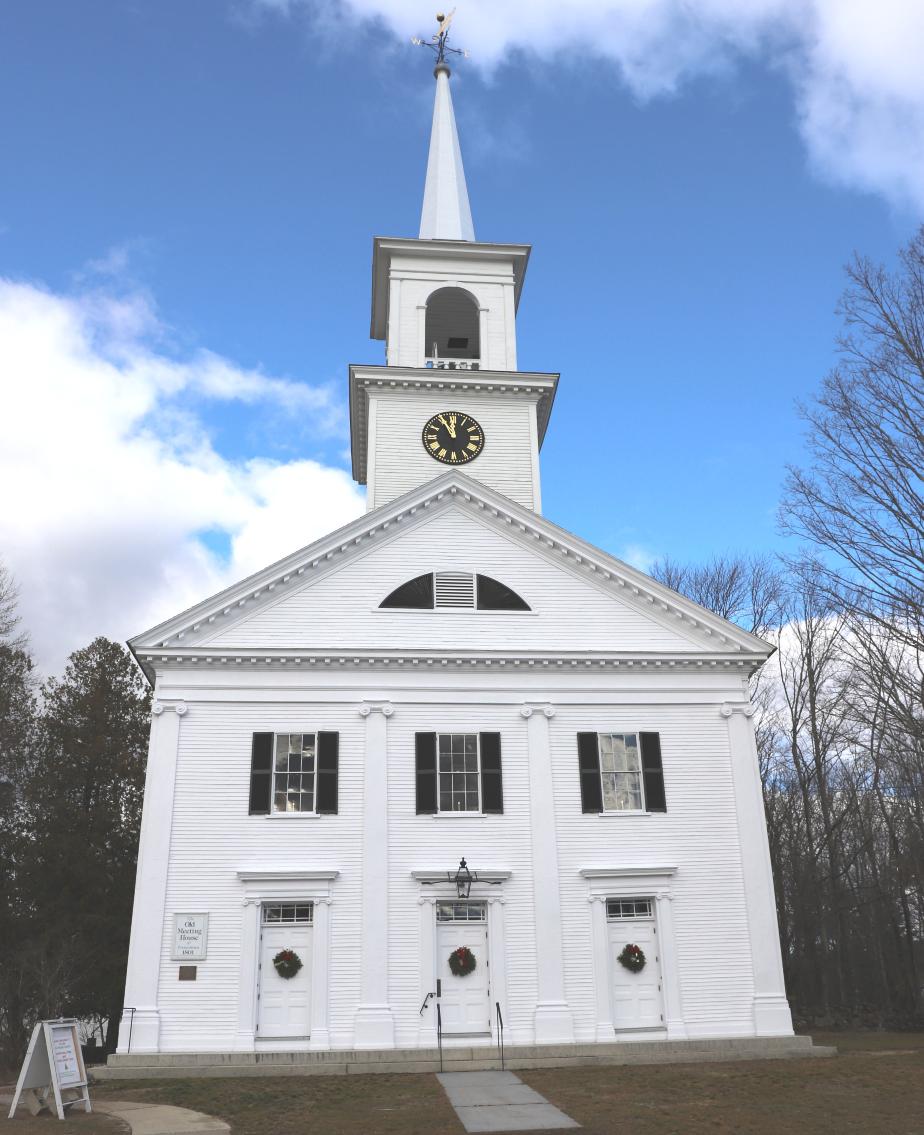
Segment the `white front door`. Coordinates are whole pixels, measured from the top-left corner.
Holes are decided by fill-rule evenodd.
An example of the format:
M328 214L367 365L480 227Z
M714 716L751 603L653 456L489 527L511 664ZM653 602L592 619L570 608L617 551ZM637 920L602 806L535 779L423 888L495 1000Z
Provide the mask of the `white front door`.
M264 905L261 923L258 1017L257 1039L308 1038L310 1030L310 1001L312 958L312 903ZM303 964L294 977L284 978L277 972L273 959L284 950L293 950Z
M490 1032L490 978L488 961L486 911L484 903L441 902L437 904L437 958L436 975L440 982L440 1008L443 1032L447 1035L483 1035ZM465 976L455 976L450 969L449 956L461 946L467 946L476 959L475 969Z
M615 900L607 900L608 942L614 1025L615 1031L664 1028L660 953L651 900ZM640 971L634 972L624 966L618 959L625 945L638 945L645 955L645 965Z

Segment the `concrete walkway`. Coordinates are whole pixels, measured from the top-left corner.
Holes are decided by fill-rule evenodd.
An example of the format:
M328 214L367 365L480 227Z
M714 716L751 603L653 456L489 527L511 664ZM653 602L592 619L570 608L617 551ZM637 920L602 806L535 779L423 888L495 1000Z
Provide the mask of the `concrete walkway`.
M130 1125L132 1135L223 1135L231 1130L228 1124L214 1117L189 1109L167 1105L130 1101L105 1101L91 1100L95 1111L110 1115Z
M120 1120L130 1127L132 1135L226 1135L231 1130L228 1124L214 1117L189 1109L166 1105L132 1101L110 1101L94 1099L91 1086L91 1105L93 1112L108 1114ZM15 1086L0 1088L0 1107L5 1117L15 1090ZM24 1102L17 1107L17 1112L27 1110Z
M436 1075L467 1132L503 1132L578 1128L578 1124L525 1084L513 1072L478 1071L441 1073Z

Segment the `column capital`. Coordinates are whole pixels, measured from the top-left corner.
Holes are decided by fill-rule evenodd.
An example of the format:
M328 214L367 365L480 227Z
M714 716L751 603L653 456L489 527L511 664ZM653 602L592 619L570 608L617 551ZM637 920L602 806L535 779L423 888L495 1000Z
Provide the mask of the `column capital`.
M387 718L393 715L394 711L393 705L389 702L378 703L364 702L360 705L358 713L364 718L368 718L373 712L381 712L383 716Z
M188 705L183 701L179 701L172 705L168 705L156 699L152 704L151 709L152 716L160 716L167 710L172 709L180 717L184 716L188 711Z
M736 712L743 714L744 717L749 718L753 717L755 713L755 708L750 702L740 703L734 703L724 702L720 707L719 712L722 717L729 718Z
M555 708L550 703L543 706L524 704L520 708L519 713L525 719L529 719L534 713L540 713L548 719L554 718L556 712Z

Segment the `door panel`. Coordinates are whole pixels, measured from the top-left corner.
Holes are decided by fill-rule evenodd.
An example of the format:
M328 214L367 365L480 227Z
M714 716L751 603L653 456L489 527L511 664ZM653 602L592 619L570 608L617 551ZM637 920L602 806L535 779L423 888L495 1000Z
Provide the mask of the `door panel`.
M459 922L439 924L437 928L437 975L441 981L441 997L440 1002L444 1034L482 1034L490 1032L490 993L486 926L482 923ZM463 978L452 974L448 961L450 954L460 946L467 946L473 953L477 963L474 971Z
M309 1035L312 946L312 927L308 925L263 925L260 952L260 995L258 1017L258 1037L262 1039L279 1038L304 1038ZM288 979L282 978L276 971L272 959L284 948L292 949L297 953L303 964L296 976Z
M658 1028L663 1027L662 984L658 945L654 922L650 920L616 920L608 924L609 955L614 1027L617 1031L624 1030ZM627 969L617 959L626 944L637 944L645 954L646 964L640 972L634 973Z

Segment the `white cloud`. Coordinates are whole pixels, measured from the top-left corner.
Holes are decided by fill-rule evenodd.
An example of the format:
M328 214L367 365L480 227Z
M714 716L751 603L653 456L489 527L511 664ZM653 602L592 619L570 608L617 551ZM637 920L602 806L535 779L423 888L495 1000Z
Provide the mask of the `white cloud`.
M470 0L456 17L455 38L472 51L472 65L492 70L516 52L564 62L584 60L591 54L611 61L635 96L645 99L676 92L691 77L726 72L743 58L758 59L785 70L792 82L800 131L814 169L827 180L879 193L902 206L924 209L924 1L916 0L706 0ZM348 20L379 20L399 39L432 32L418 0L251 0L255 7L287 14L301 9L326 33L336 37Z
M639 544L628 544L616 553L617 558L643 572L647 574L660 556L644 546Z
M278 413L310 419L312 427L336 436L342 426L342 408L330 391L240 368L210 351L174 358L168 329L160 324L148 298L136 292L121 296L99 291L68 297L31 284L0 279L0 384L4 406L0 419L0 552L21 586L21 611L40 665L48 672L59 671L67 654L102 633L121 641L361 514L364 499L346 472L311 461L227 460L212 447L203 406L245 403L256 417ZM211 551L203 533L221 533L231 549L227 558Z

